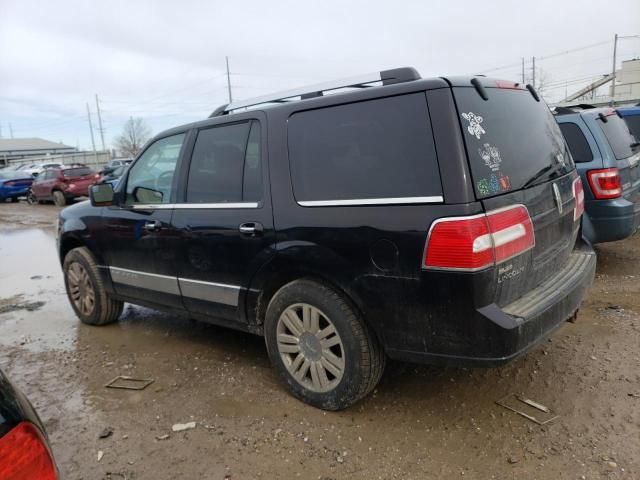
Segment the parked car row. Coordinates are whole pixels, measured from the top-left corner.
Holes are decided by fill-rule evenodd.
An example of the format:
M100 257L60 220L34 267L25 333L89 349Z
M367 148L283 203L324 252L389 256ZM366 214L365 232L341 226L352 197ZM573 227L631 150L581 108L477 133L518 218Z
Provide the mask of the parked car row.
M594 108L588 105L580 105L572 108L561 107L555 108L555 114L584 185L585 205L586 212L583 221L583 234L592 244L623 239L636 232L640 224L640 145L630 128L637 128L640 120L640 108Z
M0 168L0 202L4 202L8 199L16 203L20 197L26 197L28 202L33 204L52 201L59 206L65 206L76 198L88 196L88 187L96 183L109 182L115 186L125 170L130 161L126 159L117 159L112 161L98 173L81 164L66 166L59 164L49 164L37 172L30 167L21 169Z
M596 255L588 238L598 241L631 234L638 227L640 177L636 142L615 110L553 114L532 86L480 77L422 79L413 68L384 71L358 88L329 95L325 92L346 87L341 83L221 106L209 119L163 132L150 141L115 186L108 182L90 187L90 200L61 211L57 241L69 300L81 322L100 326L118 320L124 301L164 309L264 336L273 367L292 394L313 406L331 410L344 409L369 393L380 379L387 358L445 365L500 365L528 351L567 320L574 318L595 274ZM565 141L560 127L573 116L580 126L592 121L593 157L576 171L572 142ZM602 208L617 208L617 220L599 214ZM597 146L604 141L614 143L609 154Z

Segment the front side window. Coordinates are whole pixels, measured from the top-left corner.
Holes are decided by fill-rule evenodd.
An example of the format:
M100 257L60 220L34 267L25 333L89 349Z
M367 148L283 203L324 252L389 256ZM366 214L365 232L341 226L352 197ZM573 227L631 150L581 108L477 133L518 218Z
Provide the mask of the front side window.
M295 113L290 118L288 124L289 158L295 198L301 205L316 206L328 202L346 202L354 204L393 200L401 203L403 198L409 202L426 197L438 197L442 195L442 190L426 99L423 92Z
M182 145L186 134L179 134L158 140L148 147L135 164L131 167L127 182L126 193L126 203L131 205L136 204L169 204L173 195L173 180Z
M198 133L189 170L186 203L234 203L257 202L262 198L262 177L260 147L260 123L255 121L218 126L202 130Z

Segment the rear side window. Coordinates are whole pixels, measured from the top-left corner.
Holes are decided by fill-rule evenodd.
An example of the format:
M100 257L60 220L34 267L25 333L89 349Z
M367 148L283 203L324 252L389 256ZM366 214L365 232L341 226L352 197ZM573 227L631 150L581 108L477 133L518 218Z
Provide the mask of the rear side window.
M569 147L572 157L575 162L590 162L593 158L592 152L587 140L579 126L573 123L561 123L559 126Z
M93 172L90 168L86 167L81 167L79 168L75 168L67 169L63 170L63 175L66 177L77 177L92 174Z
M604 133L610 146L617 160L619 160L627 158L633 155L633 145L636 141L625 121L616 115L609 115L605 117L608 121L604 122L599 118L597 118L597 122Z
M556 121L548 107L543 101L537 102L527 90L498 88L486 88L488 100L483 100L473 87L453 88L459 110L476 196L482 198L503 194L548 181L570 172L574 167L564 139Z
M225 203L258 202L262 196L262 176L260 152L260 124L256 121L225 125L202 130L198 133L189 170L186 203Z
M290 117L288 124L288 138L290 165L295 199L303 205L307 202L348 201L353 205L363 200L390 200L399 203L420 201L420 197L441 197L442 191L425 95L421 93L361 102L296 113Z

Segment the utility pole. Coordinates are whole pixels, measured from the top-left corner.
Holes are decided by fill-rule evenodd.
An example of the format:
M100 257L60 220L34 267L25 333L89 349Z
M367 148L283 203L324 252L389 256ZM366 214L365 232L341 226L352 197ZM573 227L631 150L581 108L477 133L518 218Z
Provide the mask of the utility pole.
M14 136L12 126L11 122L10 124L9 122L10 139L11 137L13 140Z
M227 79L228 93L229 103L232 103L232 96L230 79L229 62L229 57L227 56L225 57L226 61L226 71Z
M616 75L616 60L617 48L618 34L616 33L614 37L613 61L612 72L612 76L611 99L610 105L613 106L615 103L615 97Z
M99 103L98 95L96 93L95 97L97 112L98 121L99 127L99 131L101 136L102 150L104 151L106 150L104 138L104 131L101 117L101 113Z
M88 119L88 120L90 131L92 144L96 166L97 164L97 155L93 130L91 116L88 101L86 104Z
M532 85L535 90L536 85L535 84L535 77L536 73L535 68L535 56L533 56L532 59Z
M522 85L525 85L525 60L523 56L522 59Z
M2 127L0 122L0 138L2 138Z

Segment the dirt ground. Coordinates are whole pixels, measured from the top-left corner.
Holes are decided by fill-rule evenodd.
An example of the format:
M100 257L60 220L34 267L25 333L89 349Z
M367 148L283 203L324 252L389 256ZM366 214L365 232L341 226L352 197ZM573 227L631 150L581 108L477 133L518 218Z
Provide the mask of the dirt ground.
M576 323L567 323L548 340L522 358L498 369L448 369L391 363L375 393L349 410L331 414L307 406L290 397L277 381L261 338L128 305L120 323L102 328L80 325L68 304L55 251L54 225L58 209L50 205L29 206L23 203L0 205L0 368L29 396L46 425L63 479L250 479L254 478L355 479L416 479L439 478L506 479L640 479L640 236L598 247L598 275ZM494 403L512 392L549 406L558 418L542 427ZM104 385L118 374L155 380L143 391L107 389ZM172 424L196 421L196 428L175 433ZM550 416L528 409L542 419Z

